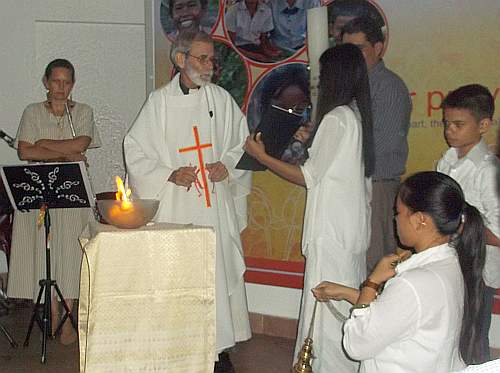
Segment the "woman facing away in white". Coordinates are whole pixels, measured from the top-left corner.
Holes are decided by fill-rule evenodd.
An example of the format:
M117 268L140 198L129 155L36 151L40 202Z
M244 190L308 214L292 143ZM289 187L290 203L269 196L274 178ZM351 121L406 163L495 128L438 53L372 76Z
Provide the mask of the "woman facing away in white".
M370 93L366 65L359 48L350 43L328 49L320 57L320 78L316 133L309 152L309 157L303 166L292 165L271 157L266 152L259 134L254 138L248 137L245 146L246 151L276 174L293 183L307 187L307 197L302 240L302 252L306 260L303 292L295 356L300 350L308 331L315 302L310 290L322 280L333 281L356 287L365 277L365 256L369 240L371 182L369 178L373 170L373 149ZM358 371L359 363L348 358L342 348L342 325L326 307L317 307L314 332L315 357L312 368L315 373L354 373ZM351 305L345 301L338 301L335 306L346 315Z
M403 245L413 248L415 252L410 258L398 265L399 257L395 254L382 258L360 289L325 281L312 290L318 301L347 300L353 304L350 318L345 322L343 344L348 355L361 361L361 373L446 373L462 369L465 365L479 362L481 357L479 341L481 321L478 316L483 305L484 284L482 278L485 255L484 225L478 210L467 203L460 187L453 179L444 174L436 172L420 172L402 182L396 203L397 212L396 219L398 236ZM380 295L380 286L385 283L383 291Z

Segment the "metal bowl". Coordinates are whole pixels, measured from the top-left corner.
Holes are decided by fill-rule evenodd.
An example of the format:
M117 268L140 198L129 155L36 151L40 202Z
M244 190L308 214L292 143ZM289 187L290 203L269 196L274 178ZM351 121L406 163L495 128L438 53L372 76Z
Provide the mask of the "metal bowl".
M98 210L104 221L116 227L129 229L142 227L152 220L159 208L159 201L151 199L141 199L131 201L128 207L124 205L122 201L114 200L96 200Z

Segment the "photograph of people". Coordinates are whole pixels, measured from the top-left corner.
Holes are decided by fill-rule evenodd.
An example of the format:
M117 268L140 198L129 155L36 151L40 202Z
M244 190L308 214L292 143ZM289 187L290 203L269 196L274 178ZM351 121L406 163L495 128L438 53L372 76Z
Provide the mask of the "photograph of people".
M289 55L294 53L304 46L307 28L307 10L311 8L320 6L320 0L273 0L269 2L272 12L274 28L271 34L271 41L278 47Z
M225 18L225 26L231 40L236 48L247 57L253 60L261 62L269 62L276 61L281 54L281 51L273 45L269 38L269 34L274 28L271 9L269 5L258 0L241 0L226 9Z
M248 89L250 72L248 70L248 66L245 62L243 57L234 49L229 41L220 39L214 40L215 53L214 66L214 72L212 78L212 83L219 85L229 92L240 107L244 105Z
M310 106L309 77L307 66L302 63L290 63L278 67L272 70L258 83L251 96L247 115L248 117L250 131L253 131L264 118L274 105L286 110L292 110L296 114L303 115L303 122L280 159L293 164L302 164L305 160L307 155L306 150L307 146L310 145L310 137L312 130L312 123L310 123Z
M375 22L376 26L380 28L385 35L386 30L384 18L379 9L368 0L333 0L328 5L328 30L330 45L339 45L342 41L341 33L343 26L353 19L359 17L369 17Z
M176 38L180 31L203 31L210 34L217 19L218 7L219 1L211 0L209 5L209 0L162 0L160 7L160 21L163 29L168 38L172 41Z

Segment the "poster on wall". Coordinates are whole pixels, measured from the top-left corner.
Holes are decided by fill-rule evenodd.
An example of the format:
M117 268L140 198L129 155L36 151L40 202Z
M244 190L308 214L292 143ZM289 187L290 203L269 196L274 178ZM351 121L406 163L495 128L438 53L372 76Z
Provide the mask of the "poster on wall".
M307 157L307 148L312 140L309 136L314 126L310 119L311 108L306 27L306 12L308 7L324 6L328 14L328 37L330 46L339 43L341 28L351 19L361 16L370 16L381 28L386 38L383 54L384 63L405 81L411 93L413 109L408 140L410 151L406 173L434 169L436 162L447 147L444 140L440 104L447 92L461 85L477 82L488 87L494 96L498 107L500 72L494 61L500 61L500 49L490 48L498 38L495 32L500 3L496 0L482 0L473 6L466 0L444 3L431 0L313 0L295 1L295 6L288 6L286 0L237 1L233 0L152 0L154 50L152 57L154 64L154 87L160 87L170 80L175 72L168 56L172 42L182 29L199 29L211 34L215 40L217 63L213 81L230 92L247 117L250 130L254 130L272 111L272 106L288 109L301 116L301 126L306 129L302 136L294 136L280 158L294 164L302 164ZM249 225L242 235L247 269L246 281L297 288L302 288L303 259L300 247L305 198L305 190L282 180L268 171L254 172L252 190L249 200ZM500 120L498 108L491 128L485 140L495 151L496 137Z

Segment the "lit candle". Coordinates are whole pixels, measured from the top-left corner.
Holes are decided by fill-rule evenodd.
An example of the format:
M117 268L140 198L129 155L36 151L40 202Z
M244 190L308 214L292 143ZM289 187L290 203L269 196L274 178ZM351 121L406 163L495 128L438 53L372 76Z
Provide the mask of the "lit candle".
M131 194L131 191L128 187L126 191L122 180L119 176L118 176L116 176L116 182L118 190L116 194L116 200L121 201L120 208L123 211L133 209L133 205L131 200L129 198Z

